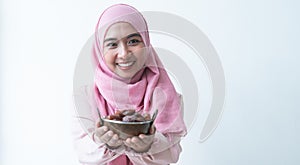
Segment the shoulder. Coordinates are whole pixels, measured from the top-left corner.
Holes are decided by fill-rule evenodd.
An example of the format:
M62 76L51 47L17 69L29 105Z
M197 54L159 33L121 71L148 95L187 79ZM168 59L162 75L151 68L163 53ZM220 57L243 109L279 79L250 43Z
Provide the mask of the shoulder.
M73 94L74 96L79 95L83 96L81 95L85 95L87 96L92 94L93 92L93 85L83 85L85 86L80 86L80 87L73 90Z
M73 91L73 98L75 102L87 101L88 102L91 104L94 104L94 92L93 92L94 90L93 85L83 85L85 86L81 86Z

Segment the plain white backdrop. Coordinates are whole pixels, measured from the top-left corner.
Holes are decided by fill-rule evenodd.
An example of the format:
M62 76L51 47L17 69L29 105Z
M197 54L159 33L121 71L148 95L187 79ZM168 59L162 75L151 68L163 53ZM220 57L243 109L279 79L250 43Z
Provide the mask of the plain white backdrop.
M141 11L162 11L176 14L183 17L196 25L206 34L218 52L224 68L226 83L226 102L222 119L218 127L209 139L203 143L199 143L199 137L205 115L205 110L198 113L198 117L188 135L182 142L183 152L178 164L229 165L299 164L300 140L300 114L299 107L300 89L299 48L300 28L299 15L300 3L295 0L279 0L275 1L267 0L239 0L185 1L160 0L144 1L127 1L39 0L0 0L0 74L0 110L0 165L17 165L21 164L40 165L77 165L77 159L72 147L71 122L73 73L78 56L83 46L93 33L95 25L101 12L107 7L116 3L127 3L134 6ZM192 58L186 54L182 54L182 58L191 63L195 76L203 81L198 83L208 87L200 87L203 92L200 108L207 109L209 104L209 91L205 73L196 70L198 66L193 66ZM166 37L163 43L154 40L153 46L173 46Z

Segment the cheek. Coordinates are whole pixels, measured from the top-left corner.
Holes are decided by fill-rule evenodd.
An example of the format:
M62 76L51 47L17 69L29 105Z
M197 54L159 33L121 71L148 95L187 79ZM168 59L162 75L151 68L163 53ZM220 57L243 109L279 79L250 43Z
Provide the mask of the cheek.
M146 53L145 49L141 49L143 50L140 50L138 58L139 58L139 64L141 67L145 64L146 58Z
M115 56L114 55L110 53L106 53L104 56L104 61L106 65L107 65L109 69L114 70L115 64Z

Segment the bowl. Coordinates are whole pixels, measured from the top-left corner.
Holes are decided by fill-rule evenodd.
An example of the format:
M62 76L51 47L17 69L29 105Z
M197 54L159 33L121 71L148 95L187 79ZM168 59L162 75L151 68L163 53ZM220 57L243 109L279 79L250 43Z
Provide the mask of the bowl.
M152 126L153 120L151 120L140 122L127 122L123 121L111 120L103 118L101 118L102 121L104 126L106 126L112 131L117 134L118 134L119 138L124 140L128 138L130 138L134 136L138 136L140 134L148 134L151 126Z

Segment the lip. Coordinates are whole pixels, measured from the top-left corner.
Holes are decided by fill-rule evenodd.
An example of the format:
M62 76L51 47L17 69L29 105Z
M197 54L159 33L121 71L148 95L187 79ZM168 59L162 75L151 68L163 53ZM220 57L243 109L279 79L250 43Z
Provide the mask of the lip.
M135 61L129 61L127 62L118 62L116 63L117 67L121 69L122 70L127 70L131 69L131 68L135 63Z

